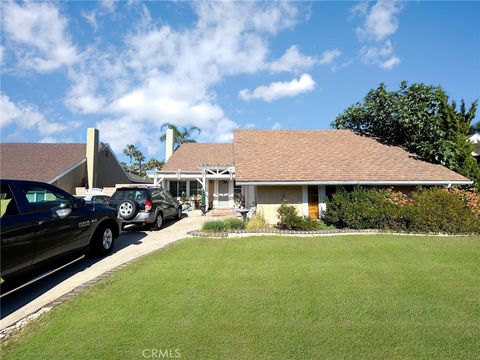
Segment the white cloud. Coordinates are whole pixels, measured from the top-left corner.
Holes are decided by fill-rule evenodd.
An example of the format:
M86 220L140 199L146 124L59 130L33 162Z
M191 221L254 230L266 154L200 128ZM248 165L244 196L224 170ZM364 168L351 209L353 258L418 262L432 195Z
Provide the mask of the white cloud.
M368 44L360 48L360 56L363 63L368 64L374 64L383 69L390 70L401 63L400 57L395 55L393 46L391 41L388 37L396 33L398 29L399 23L397 16L402 11L402 6L398 3L394 1L387 1L379 0L369 9L369 2L361 2L351 8L351 15L364 17L364 23L361 27L357 27L356 31L361 41Z
M380 67L384 69L390 70L391 69L395 66L401 63L400 59L396 56L392 56L392 57L387 60L386 60L380 64Z
M110 12L113 12L115 9L116 5L116 1L114 0L101 0L100 3L101 7L106 10Z
M283 127L281 123L277 122L272 126L273 131L274 130L277 130L282 128Z
M362 60L365 64L374 64L384 69L389 70L400 63L401 61L394 53L393 45L389 39L383 45L379 47L375 46L364 46L360 52Z
M315 88L315 83L309 74L304 74L298 79L294 79L288 82L274 82L268 85L263 85L256 88L252 91L244 89L239 92L239 95L243 100L248 101L254 99L261 99L268 102L286 97L292 97L311 91Z
M87 22L91 25L95 33L98 30L98 26L96 16L96 12L94 11L90 11L92 12L82 12L82 15Z
M326 64L330 64L336 59L341 56L342 52L338 49L333 49L331 50L327 50L323 52L319 60L318 59L318 63L323 65Z
M396 16L402 9L401 5L394 1L377 1L377 3L368 10L363 13L365 16L365 21L363 26L357 28L356 30L360 37L364 39L373 39L377 41L383 40L397 31L398 27L398 20ZM362 11L358 11L358 9L362 9L363 4L360 7L358 5L352 9L357 9L357 12L361 14Z
M22 65L36 70L40 72L46 72L54 70L65 65L69 65L75 63L78 59L77 50L70 40L66 32L67 23L66 19L61 16L57 7L53 4L40 2L28 2L20 4L15 2L5 2L3 6L2 26L8 39L15 45L14 51L19 58Z
M285 53L278 59L274 61L270 64L270 70L273 72L293 72L299 70L306 69L314 65L316 61L315 57L306 56L301 53L296 45L292 45L291 47L287 49Z
M239 125L228 117L217 103L213 86L229 76L255 73L268 69L269 38L281 30L289 28L296 23L297 11L294 5L287 3L224 2L199 2L192 5L198 19L192 27L176 30L167 25L155 26L147 9L142 6L137 26L125 36L125 49L91 48L83 54L83 62L71 67L69 74L72 84L65 101L67 106L74 111L91 114L102 114L104 119L97 122L103 140L110 143L115 150L119 151L128 143L137 143L153 155L164 147L159 141L160 128L163 123L170 122L180 126L197 126L203 130L197 139L201 141L225 142L231 140L232 130Z
M57 122L51 122L46 120L43 114L41 114L32 104L16 103L12 102L8 96L0 93L0 128L13 124L20 128L28 130L33 130L43 136L47 136L67 130L67 126Z

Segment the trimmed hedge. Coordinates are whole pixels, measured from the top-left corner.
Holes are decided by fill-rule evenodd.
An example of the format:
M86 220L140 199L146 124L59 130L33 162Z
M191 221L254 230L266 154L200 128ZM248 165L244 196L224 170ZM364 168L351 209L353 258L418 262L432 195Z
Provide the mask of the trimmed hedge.
M448 233L480 233L480 216L476 209L467 203L455 192L439 188L424 189L413 192L409 196L389 190L360 188L356 188L351 192L340 192L333 195L332 199L328 201L324 219L326 223L340 228L361 229L383 229L397 231Z

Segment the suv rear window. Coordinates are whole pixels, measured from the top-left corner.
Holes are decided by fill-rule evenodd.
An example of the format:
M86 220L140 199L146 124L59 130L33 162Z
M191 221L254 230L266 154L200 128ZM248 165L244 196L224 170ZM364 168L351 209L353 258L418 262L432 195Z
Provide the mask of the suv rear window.
M126 199L139 202L144 202L142 201L148 200L148 190L144 189L120 189L115 192L112 196L113 201L114 200L126 200Z

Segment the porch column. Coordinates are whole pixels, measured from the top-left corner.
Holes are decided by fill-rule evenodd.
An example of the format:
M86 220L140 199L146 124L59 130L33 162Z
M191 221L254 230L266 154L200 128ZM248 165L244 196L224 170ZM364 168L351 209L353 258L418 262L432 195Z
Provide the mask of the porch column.
M318 188L318 192L319 212L319 217L321 218L323 213L326 211L326 187L323 185L319 185Z
M229 180L228 193L228 206L231 208L235 207L234 206L234 182L233 180Z
M303 185L302 188L302 215L305 216L309 216L308 201L308 187L307 185Z
M218 185L218 180L215 179L214 181L213 198L213 206L214 208L218 208L219 207L218 200Z

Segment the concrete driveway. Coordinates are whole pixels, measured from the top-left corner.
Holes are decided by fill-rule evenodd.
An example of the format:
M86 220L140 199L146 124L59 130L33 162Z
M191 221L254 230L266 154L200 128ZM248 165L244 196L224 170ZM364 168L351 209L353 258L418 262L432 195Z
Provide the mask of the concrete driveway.
M52 275L2 298L1 305L1 311L0 330L7 328L28 316L37 312L59 298L81 285L92 280L105 273L125 263L161 248L177 240L188 237L187 232L193 230L199 229L205 217L200 216L201 212L193 211L178 221L167 221L162 229L156 232L146 231L125 231L117 240L112 254L104 258L87 258L59 271Z

